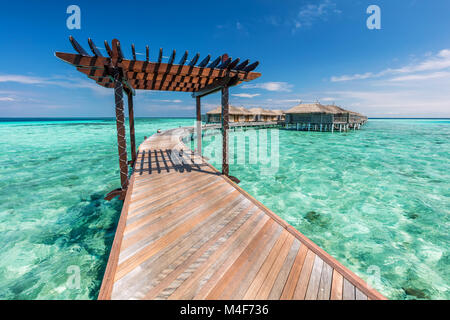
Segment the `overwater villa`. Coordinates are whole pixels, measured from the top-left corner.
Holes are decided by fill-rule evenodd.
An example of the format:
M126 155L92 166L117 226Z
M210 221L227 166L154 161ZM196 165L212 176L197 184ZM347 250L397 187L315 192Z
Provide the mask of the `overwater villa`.
M260 107L255 107L257 108L252 108L248 110L253 114L254 120L254 121L259 122L272 121L276 121L276 119L273 119L277 116L270 110L267 110Z
M274 115L275 115L274 120L279 121L285 121L285 111L280 109L275 109L277 110L271 110Z
M254 115L248 110L243 107L235 107L230 105L229 108L229 121L232 122L247 122L254 121L253 118ZM206 113L207 117L206 122L209 123L220 123L221 121L222 108L220 106Z
M337 130L342 131L346 131L350 129L358 129L367 121L367 117L359 113L352 111L333 105L323 105L317 102L316 103L306 104L299 104L286 111L285 127L288 129L315 131L332 131Z
M269 110L261 108L255 108L247 109L243 107L238 107L230 106L229 112L230 118L230 122L236 122L234 123L245 122L269 122L284 121L284 110ZM221 123L221 114L222 110L221 107L218 107L206 113L206 123Z

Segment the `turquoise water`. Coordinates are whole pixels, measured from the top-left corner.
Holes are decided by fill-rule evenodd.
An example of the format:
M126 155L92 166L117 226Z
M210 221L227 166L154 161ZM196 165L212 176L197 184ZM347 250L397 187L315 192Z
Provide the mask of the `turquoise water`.
M241 186L389 298L408 299L426 298L439 299L450 298L448 291L450 279L449 266L450 160L450 120L370 120L363 130L349 133L321 133L278 130L258 130L258 145L264 145L262 138L268 133L269 146L278 145L278 151L270 155L271 162L251 164L250 140L237 146L235 152L236 164L231 164L231 173L241 180ZM103 120L0 122L0 251L0 299L93 299L97 296L121 208L120 200L104 201L103 196L119 185L115 122ZM193 119L137 119L136 124L137 142L161 129L193 125ZM220 141L219 137L204 137L204 151ZM73 277L74 266L80 270L79 287ZM246 154L244 163L237 161L239 154ZM220 169L220 164L211 155L211 162ZM231 139L239 134L231 133Z
M0 122L0 292L0 299L91 299L96 298L107 261L122 203L116 199L110 202L103 200L104 195L120 185L119 177L115 122L111 120L76 120L64 121ZM139 143L159 129L167 129L180 126L193 125L193 119L137 119L136 124L136 139ZM80 277L76 281L73 268L78 268Z
M259 130L257 139L259 148L263 137L272 137L267 144L268 149L279 155L278 159L269 153L269 163L260 164L261 150L252 150L249 138L245 143L235 143L235 157L231 156L230 173L241 180L240 186L368 282L386 296L395 299L449 299L450 271L450 233L450 120L377 120L369 121L360 131L344 133L326 133L277 130ZM220 163L214 159L222 159L212 146L220 144L220 139L213 137L204 137L204 149L214 165L220 169ZM251 135L249 131L230 134L230 146L238 135ZM257 154L257 163L251 165L250 154ZM238 154L246 154L244 163L238 161ZM272 139L279 144L278 151L272 147Z

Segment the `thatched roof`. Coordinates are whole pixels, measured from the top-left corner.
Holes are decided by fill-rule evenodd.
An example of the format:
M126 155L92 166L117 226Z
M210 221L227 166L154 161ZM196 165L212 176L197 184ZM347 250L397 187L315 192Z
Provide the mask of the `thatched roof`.
M253 114L243 107L235 107L230 105L229 108L229 114L232 115L251 115ZM222 113L222 109L220 105L219 107L216 108L207 112L207 114L220 114Z
M329 112L329 113L336 114L345 114L351 112L349 111L344 109L338 106L334 105L324 105L323 107L330 111Z
M280 109L275 109L277 110L271 110L274 114L279 115L284 115L285 113L285 111Z
M332 108L328 108L318 103L314 103L310 104L301 104L297 105L286 111L287 114L291 113L298 114L322 113L333 113Z
M268 110L258 107L260 108L252 108L248 110L254 115L263 115L272 116L276 114L271 111L273 110Z
M314 103L312 104L300 104L286 111L285 113L298 114L323 113L321 114L347 114L347 113L356 115L362 117L366 117L359 113L352 111L347 110L341 107L334 105L323 105L319 103Z

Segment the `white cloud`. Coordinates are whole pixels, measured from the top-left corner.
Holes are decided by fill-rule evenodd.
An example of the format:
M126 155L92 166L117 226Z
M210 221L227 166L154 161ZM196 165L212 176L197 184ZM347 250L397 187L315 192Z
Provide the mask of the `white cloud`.
M251 98L261 95L259 94L255 94L243 93L240 93L236 94L232 94L232 96L240 97L245 98Z
M0 97L0 101L7 101L11 102L16 100L15 99L11 97Z
M294 19L292 32L295 33L295 30L304 27L308 27L312 25L315 21L320 19L324 20L329 15L333 13L338 14L342 13L342 11L337 9L335 4L329 0L325 0L318 4L308 4L300 8L300 9L297 15Z
M0 75L0 82L13 82L25 84L41 84L45 82L45 79L36 77L20 75Z
M333 102L339 99L331 97L325 97L318 100L320 101L329 102Z
M338 82L367 79L372 78L379 78L385 76L391 75L411 74L423 72L440 71L445 70L450 68L450 49L444 49L434 56L427 55L427 60L421 61L398 68L389 68L376 73L372 72L367 72L362 74L358 74L337 76L332 76L330 80L333 82ZM432 75L423 75L423 79L426 79L430 77L437 77L444 76L444 74L435 73ZM421 78L418 75L417 77L410 77L402 78L407 81ZM398 77L397 80L390 79L393 81L401 81L402 77Z
M356 111L361 112L369 116L373 116L394 115L431 117L435 116L439 117L441 116L446 117L450 116L450 92L443 91L437 83L428 83L430 84L420 89L408 87L402 87L398 88L390 86L384 88L353 90L334 91L325 93L334 95L338 97L343 107L347 107ZM445 86L450 85L450 83L444 83Z
M419 74L415 74L397 77L390 79L388 80L392 82L415 81L419 81L433 79L450 77L450 72L433 72L435 73Z
M332 82L337 82L346 81L357 80L366 79L370 78L374 76L374 74L370 72L366 72L368 73L362 74L347 75L339 76L332 76L331 79Z
M248 84L242 85L241 87L245 89L256 88L262 89L270 91L285 92L290 92L293 85L289 84L286 82L264 82L266 83Z
M297 104L301 102L303 100L299 98L297 99L273 99L269 98L269 99L266 100L270 102L283 103L297 103Z
M173 100L169 100L165 99L163 100L154 100L157 101L171 103L182 103L182 100L177 99Z
M66 88L87 88L101 94L107 94L110 90L99 85L90 80L87 80L62 76L55 76L48 78L39 77L24 75L9 74L5 74L0 76L0 82L8 82L24 84L30 85L53 86L58 86Z

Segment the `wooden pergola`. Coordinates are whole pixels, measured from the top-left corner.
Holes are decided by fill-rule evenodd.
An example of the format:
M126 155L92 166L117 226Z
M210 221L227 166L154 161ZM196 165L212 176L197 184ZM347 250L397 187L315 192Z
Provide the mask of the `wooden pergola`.
M172 51L167 63L163 63L163 50L159 49L158 61L153 62L149 60L149 46L146 46L146 60L136 60L135 44L131 44L132 56L131 60L125 58L118 39L112 40L111 47L105 39L104 45L108 56L103 56L92 40L88 38L88 44L93 54L89 54L71 35L69 39L76 53L55 52L56 57L74 66L81 72L101 86L108 88L114 88L118 147L121 187L108 193L105 199L109 200L117 196L123 200L126 194L128 186L128 165L133 166L136 160L136 148L134 124L133 97L136 89L149 90L191 92L196 101L196 111L197 151L201 156L201 98L221 90L223 151L222 156L222 173L229 177L228 144L229 114L229 88L245 81L251 81L261 76L261 74L253 71L258 65L259 61L249 64L249 59L242 61L238 58L232 59L226 53L212 61L210 54L199 62L200 55L198 52L188 63L188 50L183 54L178 64L175 63L176 50ZM128 162L126 140L123 95L124 90L128 99L131 158Z

